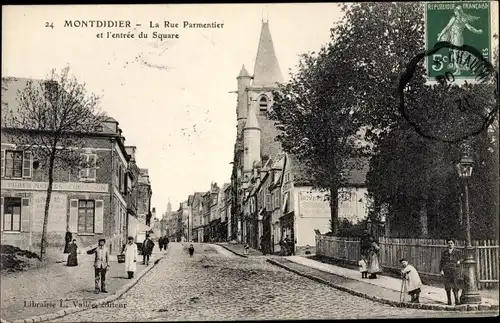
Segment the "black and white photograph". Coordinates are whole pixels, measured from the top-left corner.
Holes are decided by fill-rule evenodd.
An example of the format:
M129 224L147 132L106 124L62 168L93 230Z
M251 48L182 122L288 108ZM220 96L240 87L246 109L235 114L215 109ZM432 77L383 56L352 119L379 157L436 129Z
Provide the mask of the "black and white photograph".
M405 319L497 317L499 313L500 132L499 127L499 2L454 0L450 1L287 3L81 4L2 5L0 272L1 298L0 323L65 322L125 322Z

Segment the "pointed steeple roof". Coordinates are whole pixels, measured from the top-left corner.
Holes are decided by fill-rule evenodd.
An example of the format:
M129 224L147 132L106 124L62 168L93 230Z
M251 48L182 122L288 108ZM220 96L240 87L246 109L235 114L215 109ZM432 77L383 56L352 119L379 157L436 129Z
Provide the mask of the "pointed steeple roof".
M238 76L238 78L245 77L250 77L250 75L246 69L244 64L243 66L242 64L242 68Z
M254 68L253 85L265 86L268 85L275 85L276 82L283 82L283 78L275 52L268 21L263 21L255 64Z

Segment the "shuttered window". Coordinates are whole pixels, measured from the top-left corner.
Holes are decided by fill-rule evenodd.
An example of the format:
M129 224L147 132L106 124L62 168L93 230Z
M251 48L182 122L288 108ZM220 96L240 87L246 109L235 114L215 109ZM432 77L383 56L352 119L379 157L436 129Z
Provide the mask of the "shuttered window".
M21 210L22 206L21 202L21 198L11 198L7 197L4 201L3 224L3 231L16 231L21 232Z
M5 153L5 177L21 178L23 174L23 152L19 151L7 150Z
M96 171L97 167L96 163L97 159L97 155L95 154L81 154L82 162L82 167L80 170L79 175L81 180L91 181L95 181L96 179Z
M95 208L95 204L94 200L79 200L78 205L78 233L94 233L94 228Z

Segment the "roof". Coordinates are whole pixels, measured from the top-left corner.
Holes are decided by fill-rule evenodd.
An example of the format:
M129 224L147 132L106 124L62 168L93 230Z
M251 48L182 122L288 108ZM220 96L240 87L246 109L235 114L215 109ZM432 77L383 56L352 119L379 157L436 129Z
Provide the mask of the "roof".
M268 22L263 21L261 31L256 59L254 69L253 82L252 86L264 86L275 85L276 82L283 83L283 78L279 64L276 56Z
M250 75L246 69L244 64L243 66L242 64L242 68L238 76L239 77L250 77Z

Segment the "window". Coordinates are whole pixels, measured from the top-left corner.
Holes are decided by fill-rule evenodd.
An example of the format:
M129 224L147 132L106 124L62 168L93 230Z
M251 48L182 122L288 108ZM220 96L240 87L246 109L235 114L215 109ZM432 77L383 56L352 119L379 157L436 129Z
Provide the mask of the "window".
M95 204L93 200L79 200L78 205L78 233L94 233Z
M266 192L266 210L270 211L272 210L272 206L271 203L272 205L271 194L268 192Z
M21 231L21 198L5 198L4 212L3 221L3 231Z
M259 102L259 106L260 110L267 110L268 106L268 100L266 96L264 95L260 97Z
M16 178L31 178L32 172L32 153L29 151L6 150L2 152L2 165L1 163L2 171L2 176Z
M83 167L83 168L80 169L79 177L80 175L80 180L91 180L95 181L96 179L96 168L97 170L96 163L97 155L95 154L81 154Z

